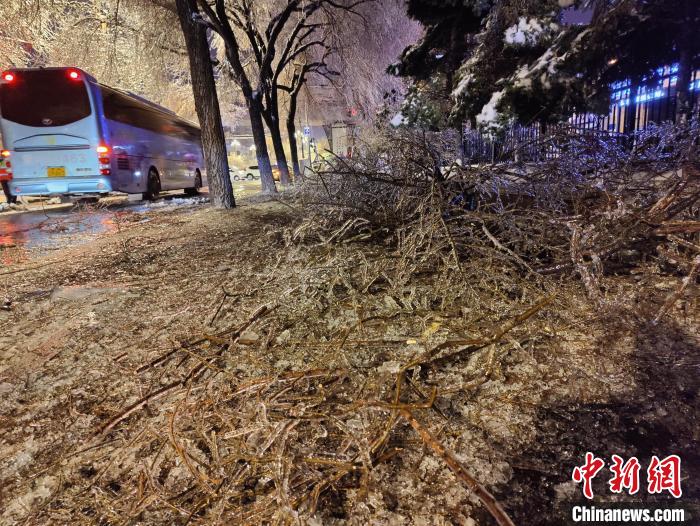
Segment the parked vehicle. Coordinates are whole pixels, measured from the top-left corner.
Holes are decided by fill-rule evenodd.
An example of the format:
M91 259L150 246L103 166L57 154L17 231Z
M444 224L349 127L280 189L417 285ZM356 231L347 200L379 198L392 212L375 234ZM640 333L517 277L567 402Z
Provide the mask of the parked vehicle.
M80 69L62 67L35 69L12 69L3 73L0 79L0 129L13 166L12 193L16 195L105 194L112 191L143 194L145 198L153 198L162 190L184 189L189 194L195 193L204 183L204 167L199 128L166 109L128 92L106 86Z
M260 174L259 169L257 165L253 165L246 168L232 171L232 180L235 181L247 180L251 181L260 178Z

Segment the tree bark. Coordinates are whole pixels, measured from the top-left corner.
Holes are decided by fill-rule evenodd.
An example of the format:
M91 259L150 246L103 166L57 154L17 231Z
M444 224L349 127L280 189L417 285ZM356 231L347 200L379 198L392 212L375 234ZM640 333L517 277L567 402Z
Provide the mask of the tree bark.
M302 176L299 164L298 149L296 138L296 130L294 122L294 113L291 113L291 103L290 106L290 113L287 119L287 129L290 151L292 165L295 181L301 180Z
M229 170L225 138L222 124L218 99L205 27L195 22L192 14L198 12L196 0L176 0L177 11L188 53L192 86L196 110L201 129L201 137L208 181L210 200L216 208L234 208L235 204Z
M266 106L263 110L263 116L271 135L273 146L275 153L277 165L280 173L280 183L285 186L289 185L290 181L288 166L280 129L279 114L279 105L277 81L277 77L273 76L272 82L265 95L266 102Z
M248 108L253 137L256 148L256 156L261 178L262 189L264 193L276 193L277 191L272 174L271 167L265 134L262 113L262 106L260 100L259 95L252 94L251 96L245 96Z
M289 105L287 117L287 129L293 168L295 178L304 179L299 165L298 150L296 135L295 120L297 111L297 107L298 96L304 83L305 76L308 71L307 66L304 67L292 84L292 88L289 92Z
M277 163L280 173L280 181L282 185L288 185L290 181L289 170L280 129L279 118L277 112L267 110L263 115L268 128L270 132Z

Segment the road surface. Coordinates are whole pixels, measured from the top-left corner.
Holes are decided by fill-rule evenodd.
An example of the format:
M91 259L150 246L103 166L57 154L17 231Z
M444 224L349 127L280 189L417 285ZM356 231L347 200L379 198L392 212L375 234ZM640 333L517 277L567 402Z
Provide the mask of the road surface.
M153 203L129 199L124 195L113 195L95 205L77 205L70 203L48 205L43 202L34 202L28 205L27 210L0 213L0 251L10 247L43 248L49 249L58 247L79 236L117 230L121 222L134 220L129 216L172 206L187 206L191 204L201 204L208 196L206 187L198 196L191 198L185 196L180 192L166 192ZM234 183L234 195L238 199L260 193L260 181L242 181Z

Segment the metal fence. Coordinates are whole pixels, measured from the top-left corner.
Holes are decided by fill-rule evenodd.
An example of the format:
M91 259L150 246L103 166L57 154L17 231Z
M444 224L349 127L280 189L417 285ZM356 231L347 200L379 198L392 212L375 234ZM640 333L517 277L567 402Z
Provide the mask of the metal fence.
M677 101L678 64L656 69L655 74L639 86L633 86L629 79L612 85L610 112L606 115L583 113L574 114L566 123L545 128L539 124L526 126L513 124L496 138L466 126L463 130L463 150L465 163L516 161L532 162L549 159L560 155L562 145L566 137L579 136L616 141L629 148L634 144L634 133L645 129L653 123L658 124L674 120ZM691 77L689 96L693 106L700 104L700 69L695 69Z
M515 125L509 128L501 135L495 139L477 131L469 130L463 135L464 158L466 163L489 163L510 161L523 162L537 162L556 158L569 149L573 143L588 144L604 141L610 145L615 145L625 149L630 148L633 142L633 135L616 132L610 132L594 128L577 127L569 123L558 124L544 129L539 126L525 126Z

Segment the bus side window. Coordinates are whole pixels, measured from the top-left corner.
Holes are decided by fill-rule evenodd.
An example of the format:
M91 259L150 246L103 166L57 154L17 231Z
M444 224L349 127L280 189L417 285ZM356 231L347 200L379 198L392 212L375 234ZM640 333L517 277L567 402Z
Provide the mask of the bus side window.
M104 114L106 118L112 120L126 124L140 127L139 121L140 121L138 109L131 100L120 93L102 86Z
M154 132L193 141L200 142L200 130L176 116L167 114L129 97L117 91L105 86L101 86L103 97L104 114L107 119L113 120Z
M166 116L142 103L106 86L102 86L104 111L106 118L129 125L159 133L170 133L168 130L168 120Z
M140 124L137 124L141 127L155 132L174 137L178 137L181 136L181 130L176 118L148 107L142 107L140 110L139 120Z

